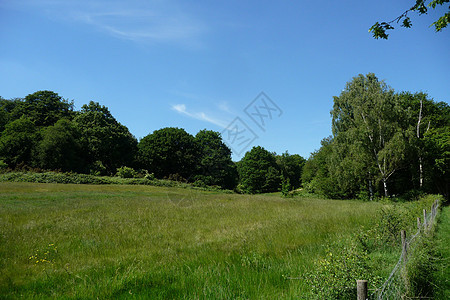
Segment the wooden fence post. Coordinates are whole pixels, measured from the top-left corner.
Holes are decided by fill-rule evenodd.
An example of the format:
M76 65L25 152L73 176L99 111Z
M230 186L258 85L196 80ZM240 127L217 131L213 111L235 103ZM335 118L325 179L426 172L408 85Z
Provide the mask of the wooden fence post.
M417 225L419 232L420 230L421 225L420 221L420 217L417 217Z
M366 280L357 280L357 300L366 300L368 297L368 281Z
M407 251L406 235L406 231L405 230L401 230L401 235L402 247L402 251L403 261L406 261Z
M427 226L427 214L426 209L423 209L424 224L424 228L428 227Z

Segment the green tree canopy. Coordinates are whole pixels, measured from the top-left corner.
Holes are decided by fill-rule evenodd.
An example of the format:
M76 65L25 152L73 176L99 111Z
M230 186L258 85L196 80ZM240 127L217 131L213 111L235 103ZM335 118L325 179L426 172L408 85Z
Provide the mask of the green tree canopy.
M12 115L12 113L19 102L23 100L19 99L14 99L10 100L0 97L0 133L4 130L7 123L13 120Z
M30 119L24 116L7 124L0 137L0 157L9 167L14 168L20 164L22 164L30 166L32 161L32 153L37 139L35 125Z
M330 159L332 155L333 148L333 140L332 136L322 139L320 149L312 153L311 155L305 163L302 172L302 182L305 189L310 192L326 196L332 198L341 198L345 197L340 190L336 178L330 175L329 167Z
M81 145L80 144L80 134L78 130L71 121L65 119L61 119L54 124L56 125L49 126L42 131L41 136L42 138L36 148L36 159L40 168L56 170L59 169L63 171L75 171L80 172L84 171L84 164Z
M80 140L85 154L84 160L94 168L96 164L100 164L104 166L108 174L115 174L117 168L124 166L128 166L134 164L134 159L137 149L137 139L129 132L128 128L118 122L111 114L106 106L103 106L96 102L91 101L88 105L83 105L80 113L75 117L74 122L75 127L79 130L81 136Z
M260 146L256 146L249 150L238 164L238 169L240 180L240 184L243 191L251 194L269 192L274 192L279 190L281 182L281 175L277 165L275 155Z
M449 139L450 125L450 106L444 102L436 102L428 98L428 95L424 93L414 93L404 92L399 94L400 102L405 111L404 124L404 131L408 133L410 150L408 154L409 170L409 176L405 177L400 183L404 188L415 189L419 188L426 192L432 193L438 192L444 195L449 195L448 188L450 181L450 173L449 169L450 163L450 143Z
M198 145L201 154L199 164L199 175L196 176L196 179L201 180L207 185L217 185L229 189L233 189L237 183L237 170L231 158L231 151L228 147L222 140L220 133L205 129L198 132L195 137L195 140Z
M138 145L139 160L142 167L153 173L159 178L168 177L177 174L188 180L192 181L198 172L199 159L201 153L198 145L194 137L183 129L170 127L157 130L141 139Z
M332 127L335 143L347 146L346 151L341 151L341 155L346 155L350 161L358 161L358 168L367 170L367 180L373 176L372 172L375 168L378 174L377 181L382 183L385 196L389 196L388 179L404 165L406 141L405 133L399 123L402 117L402 109L394 91L372 73L365 76L361 74L348 83L338 98L334 96L334 103L332 113ZM342 158L337 160L335 165L344 161ZM355 152L347 150L356 147ZM336 171L335 175L340 174Z
M19 118L23 115L27 117L34 122L35 126L41 127L42 126L49 126L55 124L60 118L72 118L74 114L73 109L73 103L64 99L56 93L49 91L40 91L27 95L24 100L17 103L16 104L12 113L13 120Z
M302 169L306 161L304 158L297 154L290 155L287 150L285 153L276 156L276 160L284 180L289 179L289 183L293 189L301 187L301 179Z

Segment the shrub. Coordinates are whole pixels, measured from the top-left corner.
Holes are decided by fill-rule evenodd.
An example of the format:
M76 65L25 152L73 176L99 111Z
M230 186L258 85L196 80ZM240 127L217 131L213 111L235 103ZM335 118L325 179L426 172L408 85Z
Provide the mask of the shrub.
M4 172L3 171L7 170L8 166L3 160L0 160L0 172Z
M106 175L107 170L103 163L100 161L96 161L91 165L90 170L90 174L93 175L97 176Z
M168 176L168 180L173 181L181 182L183 183L187 183L187 180L182 176L178 173L174 173L176 174L171 174Z
M352 299L356 294L356 280L362 278L369 278L370 284L376 286L380 283L382 279L374 274L371 266L370 259L367 252L362 249L353 240L333 244L327 249L325 258L317 260L314 267L314 271L305 274L305 278L311 289L311 293L318 299Z
M283 197L291 197L294 195L291 192L292 187L290 183L290 179L288 177L287 179L283 179L282 184L281 192Z
M137 177L137 172L132 168L124 166L117 168L117 171L116 176L123 178L133 178Z
M154 179L155 181L155 177L154 173L150 173L146 170L144 170L144 175L145 173L144 177L145 179L153 181Z

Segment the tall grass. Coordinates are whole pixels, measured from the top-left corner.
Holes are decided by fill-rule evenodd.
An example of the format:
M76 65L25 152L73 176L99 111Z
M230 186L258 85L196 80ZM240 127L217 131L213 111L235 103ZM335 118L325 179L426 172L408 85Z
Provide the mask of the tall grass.
M243 299L308 298L309 288L302 280L287 280L286 277L297 277L313 268L315 260L323 255L328 245L349 236L362 226L369 227L382 204L372 202L340 201L312 198L282 198L277 195L240 195L166 187L114 185L76 185L21 183L0 183L0 298L98 298L103 299L128 298Z

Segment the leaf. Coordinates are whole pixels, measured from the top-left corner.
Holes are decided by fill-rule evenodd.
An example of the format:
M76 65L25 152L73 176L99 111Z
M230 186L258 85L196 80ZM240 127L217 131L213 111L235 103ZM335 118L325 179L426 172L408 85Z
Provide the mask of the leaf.
M409 28L411 28L412 24L409 17L406 17L403 21L402 27Z
M435 22L431 24L436 26L435 27L436 32L438 32L442 30L443 28L447 27L447 26L450 22L450 13L446 13L445 15L439 18L436 22Z

